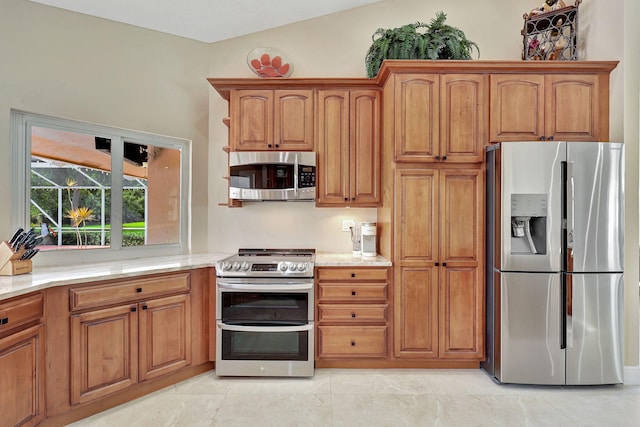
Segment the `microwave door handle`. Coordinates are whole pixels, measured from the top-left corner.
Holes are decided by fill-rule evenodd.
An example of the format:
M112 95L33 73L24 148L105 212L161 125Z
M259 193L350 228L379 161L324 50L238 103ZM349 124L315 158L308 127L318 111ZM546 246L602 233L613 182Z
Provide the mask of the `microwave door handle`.
M294 169L293 173L294 177L294 192L296 200L298 198L299 178L299 161L297 153L294 158Z
M313 324L300 325L292 326L266 326L262 327L254 326L246 326L232 325L224 324L219 321L217 325L219 329L240 332L254 332L258 333L271 332L292 332L309 331L313 330L314 326Z

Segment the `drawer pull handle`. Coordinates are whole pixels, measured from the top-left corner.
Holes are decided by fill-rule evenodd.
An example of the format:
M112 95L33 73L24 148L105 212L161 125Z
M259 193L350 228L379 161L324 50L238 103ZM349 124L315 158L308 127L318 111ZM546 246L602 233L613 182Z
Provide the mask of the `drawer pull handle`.
M136 312L137 311L136 307L131 307L130 310L132 312Z
M139 293L143 292L142 291L142 288L136 288L136 292Z
M9 320L9 318L3 318L1 319L0 320L0 324L3 325L8 324Z
M351 346L355 346L356 344L355 340L351 340Z
M351 291L351 295L354 296L356 296L356 291Z
M351 313L351 317L354 318L356 318L356 313Z

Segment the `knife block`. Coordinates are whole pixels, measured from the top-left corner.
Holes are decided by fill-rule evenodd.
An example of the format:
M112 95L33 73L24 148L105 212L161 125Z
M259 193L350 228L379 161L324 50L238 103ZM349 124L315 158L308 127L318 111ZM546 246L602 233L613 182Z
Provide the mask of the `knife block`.
M15 252L6 241L0 242L0 276L10 276L28 273L32 271L32 260L20 260L20 257L26 252L25 248Z

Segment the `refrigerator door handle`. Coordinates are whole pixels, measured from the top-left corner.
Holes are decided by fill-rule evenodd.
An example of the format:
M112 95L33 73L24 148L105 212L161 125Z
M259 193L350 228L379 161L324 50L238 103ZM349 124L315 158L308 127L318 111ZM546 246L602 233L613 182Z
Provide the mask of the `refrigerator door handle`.
M567 197L567 248L572 250L574 243L574 232L575 224L574 220L575 206L575 186L573 173L573 169L574 165L573 162L567 162L567 181L568 186Z
M567 273L566 278L566 298L564 302L565 310L565 344L567 349L573 349L573 332L572 311L573 289L573 275Z

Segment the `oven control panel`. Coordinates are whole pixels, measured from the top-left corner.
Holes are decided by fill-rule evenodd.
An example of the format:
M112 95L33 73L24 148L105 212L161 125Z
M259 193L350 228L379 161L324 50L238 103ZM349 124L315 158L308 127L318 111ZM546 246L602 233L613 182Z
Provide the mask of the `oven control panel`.
M276 276L313 276L314 263L301 261L277 261L262 263L252 262L227 260L229 261L218 262L216 265L218 276L252 276L256 277L265 276L271 277Z

